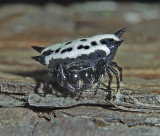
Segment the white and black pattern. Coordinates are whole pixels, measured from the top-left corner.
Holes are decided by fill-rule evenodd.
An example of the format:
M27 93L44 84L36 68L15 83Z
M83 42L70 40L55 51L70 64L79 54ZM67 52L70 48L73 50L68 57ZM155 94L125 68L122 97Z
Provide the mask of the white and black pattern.
M75 58L82 55L83 54L89 54L95 52L97 50L101 50L105 51L107 55L110 54L110 50L109 49L106 45L106 43L100 41L107 38L108 42L120 41L120 39L113 34L100 34L102 35L91 36L93 37L82 38L75 40L67 42L55 44L45 48L42 50L41 55L45 55L45 64L48 65L50 60L53 59L63 59L68 57L69 58Z
M108 90L110 87L110 85L112 81L112 77L111 72L112 72L116 75L117 87L118 90L119 86L119 75L115 68L117 68L120 73L120 79L122 82L122 68L118 66L117 62L112 62L115 56L117 50L123 41L119 39L126 30L126 28L124 28L120 30L113 34L101 34L89 37L81 38L71 41L59 43L46 47L47 48L34 46L32 48L39 52L41 54L38 56L31 57L35 60L48 67L50 70L45 80L48 84L50 77L52 77L53 76L62 87L71 92L77 92L78 90L81 91L90 87L92 84L97 83L96 89L95 93L97 91L105 75L105 73L107 73L109 77Z

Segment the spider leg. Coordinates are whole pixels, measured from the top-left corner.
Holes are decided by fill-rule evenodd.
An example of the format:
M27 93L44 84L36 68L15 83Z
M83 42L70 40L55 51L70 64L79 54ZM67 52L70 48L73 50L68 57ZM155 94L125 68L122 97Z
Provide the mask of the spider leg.
M116 77L117 88L118 90L120 86L119 81L119 76L117 71L108 63L108 69L112 71L115 75Z
M65 71L62 66L63 65L59 65L59 73L58 71L59 74L57 78L58 83L65 88L68 88L66 89L72 92L75 93L76 89L67 81L67 79ZM83 92L82 90L81 90L77 98L76 99L78 102Z
M107 73L109 77L108 88L107 86L108 92L108 96L105 98L109 100L111 99L111 86L110 88L112 81L113 77L110 71L107 69Z
M52 76L53 76L54 68L52 66L50 69L49 67L49 72L47 74L44 79L44 85L43 92L44 90L44 95L45 97L49 89L49 82Z
M116 62L110 62L111 65L117 68L120 73L120 81L122 81L122 68L119 66L118 65Z
M98 82L95 88L96 88L94 92L94 95L96 95L101 83L102 83L102 82L104 78L104 74L103 73L100 77Z
M84 91L80 91L80 92L76 100L79 101L80 98L83 92Z
M109 77L109 80L107 88L109 90L111 90L110 84L111 85L113 77L110 71L107 69L106 71Z
M64 69L61 64L59 64L57 74L57 82L63 87L72 92L75 92L76 91L74 87L68 83L65 71L64 70Z
M102 59L97 65L99 66L95 73L97 73L99 75L98 82L95 88L96 88L94 92L94 95L96 95L101 83L102 83L103 80L105 75L107 62L106 63L107 60L106 59Z

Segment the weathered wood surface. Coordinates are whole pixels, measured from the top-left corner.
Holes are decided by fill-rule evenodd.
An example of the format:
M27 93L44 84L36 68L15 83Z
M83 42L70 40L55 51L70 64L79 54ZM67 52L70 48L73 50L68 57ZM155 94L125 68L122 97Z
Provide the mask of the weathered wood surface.
M159 5L136 4L130 5L110 3L110 7L103 9L104 2L100 7L95 8L98 10L90 8L95 6L94 3L88 3L84 5L75 5L69 6L64 8L58 5L50 4L41 7L28 5L6 5L1 7L0 25L1 32L0 35L0 106L0 133L2 136L7 134L10 135L26 135L26 136L47 135L97 135L107 136L114 135L145 135L152 136L159 135L160 131L160 60L160 39L159 35L160 31L159 22L160 24L159 14L160 10ZM43 93L43 78L48 69L29 58L37 54L31 49L30 45L48 45L60 41L73 39L79 35L90 35L101 32L113 32L124 26L128 27L127 32L123 35L124 43L118 50L115 61L123 67L123 79L119 93L114 94L116 85L114 80L112 86L112 96L116 96L110 101L106 100L107 92L99 88L97 95L93 96L94 90L92 87L85 91L77 102L77 96L68 95L58 87L56 83L52 82L50 86L50 91L44 98ZM106 75L104 83L107 83L108 79ZM81 13L81 6L85 9ZM130 7L130 13L127 7ZM151 9L154 5L154 10ZM136 5L136 11L134 7ZM36 17L34 19L28 19Z

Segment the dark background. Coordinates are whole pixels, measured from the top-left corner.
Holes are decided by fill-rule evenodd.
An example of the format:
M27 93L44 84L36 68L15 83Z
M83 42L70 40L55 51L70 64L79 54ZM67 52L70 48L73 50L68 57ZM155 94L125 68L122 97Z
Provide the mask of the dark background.
M75 3L78 3L76 2L80 3L88 1L95 1L99 2L100 1L105 1L103 0L33 0L35 1L31 0L13 0L15 1L11 0L6 0L8 1L4 0L1 0L0 3L1 5L5 4L20 3L26 3L31 4L42 5L48 3L55 3L63 5L67 5ZM136 2L149 3L159 2L158 3L160 2L159 0L133 0L135 1L127 0L113 0L111 1L120 2Z

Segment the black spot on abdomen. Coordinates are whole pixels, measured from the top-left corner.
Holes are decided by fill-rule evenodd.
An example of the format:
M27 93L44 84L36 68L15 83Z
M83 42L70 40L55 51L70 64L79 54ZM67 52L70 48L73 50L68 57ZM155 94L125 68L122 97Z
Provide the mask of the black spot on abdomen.
M87 44L85 47L84 45L84 49L89 49L89 46Z
M108 43L107 39L103 39L99 41L101 42L99 43L103 44L107 44Z
M68 49L67 47L67 51L72 51L72 48L70 46Z
M68 42L66 43L64 44L66 45L71 44L73 42Z
M79 49L83 49L81 48L88 49L89 49L89 46L88 45L82 46L84 45L80 45L76 48Z
M49 50L44 52L41 54L45 56L52 54L54 52L51 50Z
M79 41L87 41L87 39L82 39Z
M101 39L100 42L102 44L106 44L111 43L115 41L113 38L110 38L106 39Z
M57 53L58 53L61 48L59 48L54 52Z
M79 49L81 49L85 46L81 45L80 45L76 48Z
M96 41L92 41L91 44L93 46L97 45L97 42Z
M61 54L66 52L68 50L65 49L61 51Z
M70 47L68 48L67 48L61 51L61 53L64 53L68 51L68 52L72 51L72 48Z
M112 38L108 38L108 40L107 38L108 42L112 42L116 41Z

